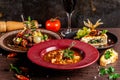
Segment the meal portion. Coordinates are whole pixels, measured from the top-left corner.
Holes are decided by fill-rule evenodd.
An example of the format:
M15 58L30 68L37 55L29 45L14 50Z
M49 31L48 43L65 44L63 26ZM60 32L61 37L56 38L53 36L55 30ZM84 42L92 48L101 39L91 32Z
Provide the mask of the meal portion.
M83 57L81 53L75 50L69 48L71 48L71 46L65 49L61 49L53 50L49 52L46 53L43 58L44 58L45 61L55 64L71 64L79 62L83 59Z
M107 30L96 30L95 28L104 23L100 22L100 19L97 21L95 25L92 24L88 18L88 22L86 22L84 21L85 26L86 26L88 27L83 27L83 29L78 30L78 33L77 31L75 39L80 39L82 41L90 44L97 47L105 45L107 45L107 40L108 42L107 38L108 39L107 33L106 35Z
M51 63L56 64L70 64L80 62L78 61L82 60L82 55L79 55L81 54L76 51L72 50L71 50L68 52L67 48L66 50L64 49L56 49L58 50L54 50L49 52L44 55L44 60Z
M114 63L118 60L118 53L112 48L109 49L108 48L100 58L100 65L102 66L106 66L107 64Z
M23 30L17 33L17 34L13 39L14 44L17 45L24 47L30 47L35 44L37 43L46 41L50 39L50 36L46 35L48 34L41 33L40 29L37 29L37 28L34 23L34 21L29 18L28 17L28 21L25 21L25 25L26 25Z

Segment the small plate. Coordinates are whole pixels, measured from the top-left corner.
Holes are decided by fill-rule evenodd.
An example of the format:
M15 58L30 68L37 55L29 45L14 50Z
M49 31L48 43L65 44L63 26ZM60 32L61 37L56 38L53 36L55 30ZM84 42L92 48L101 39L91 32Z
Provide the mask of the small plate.
M34 63L40 66L42 66L48 68L62 70L69 70L83 68L88 66L92 64L97 61L99 57L99 53L97 49L92 46L88 44L77 40L65 39L61 39L57 40L52 40L40 43L30 48L27 54L28 59L29 59ZM76 43L73 47L73 48L83 52L82 55L83 55L83 59L79 62L72 64L64 64L66 65L60 64L53 64L44 60L44 56L47 52L58 49L69 47L70 45L74 40Z
M28 48L25 48L21 46L14 46L13 41L14 36L15 37L17 33L21 31L22 30L18 30L14 31L8 32L4 34L0 37L0 47L4 49L5 50L13 52L24 53L28 51ZM57 33L44 29L40 29L41 32L49 35L54 39L61 39L60 35L57 34Z
M96 47L97 46L93 46L98 49L105 49L113 47L118 41L117 35L116 37L113 33L108 32L106 33L108 37L108 44L107 45ZM74 39L74 38L76 35L77 31L73 31L75 32L72 32L66 35L65 38L70 39Z

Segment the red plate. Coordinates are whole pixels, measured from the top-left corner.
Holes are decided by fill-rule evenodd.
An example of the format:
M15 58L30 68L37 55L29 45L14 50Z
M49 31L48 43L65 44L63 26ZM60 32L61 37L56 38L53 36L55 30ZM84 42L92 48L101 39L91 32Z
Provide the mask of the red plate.
M97 49L92 46L88 44L77 40L64 39L60 39L58 40L52 40L44 42L37 44L29 49L28 53L27 54L28 58L34 63L40 66L42 66L48 68L63 70L77 69L80 68L86 67L92 64L97 61L99 57L99 53ZM45 54L50 51L53 50L60 48L64 48L70 46L70 45L74 40L76 43L74 47L72 48L78 49L78 50L83 52L83 54L81 54L85 57L79 62L74 64L68 64L64 65L60 64L54 64L47 62L44 60L43 59L44 54Z

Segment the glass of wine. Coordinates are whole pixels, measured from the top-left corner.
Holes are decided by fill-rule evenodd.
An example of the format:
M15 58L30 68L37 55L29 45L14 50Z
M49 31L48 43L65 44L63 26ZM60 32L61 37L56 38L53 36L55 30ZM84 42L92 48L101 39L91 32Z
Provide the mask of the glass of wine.
M74 12L75 7L76 3L76 0L63 0L63 5L66 12L66 13L68 20L68 26L66 31L61 31L61 35L64 37L72 31L71 26L71 19Z

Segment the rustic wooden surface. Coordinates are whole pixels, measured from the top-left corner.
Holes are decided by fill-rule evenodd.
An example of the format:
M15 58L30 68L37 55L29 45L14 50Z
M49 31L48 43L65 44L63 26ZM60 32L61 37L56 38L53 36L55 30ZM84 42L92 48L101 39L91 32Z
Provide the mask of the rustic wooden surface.
M99 60L93 64L85 68L74 70L64 71L48 69L38 66L27 59L26 54L28 53L20 54L18 52L18 56L14 58L6 58L7 54L11 52L4 51L4 50L0 48L0 80L17 80L14 75L15 75L15 72L11 71L10 70L10 64L12 64L19 67L24 66L22 67L27 67L28 69L28 75L30 76L31 80L108 80L107 76L102 76L102 77L98 75L98 69L102 67L99 64ZM119 39L120 41L120 28L104 28L107 29L118 37L118 43L113 47L119 54L120 57L120 43ZM115 63L107 66L107 67L112 66L114 67L117 73L120 73L120 58L119 59L116 63ZM100 50L100 55L102 54L104 50ZM118 80L120 80L119 78Z

